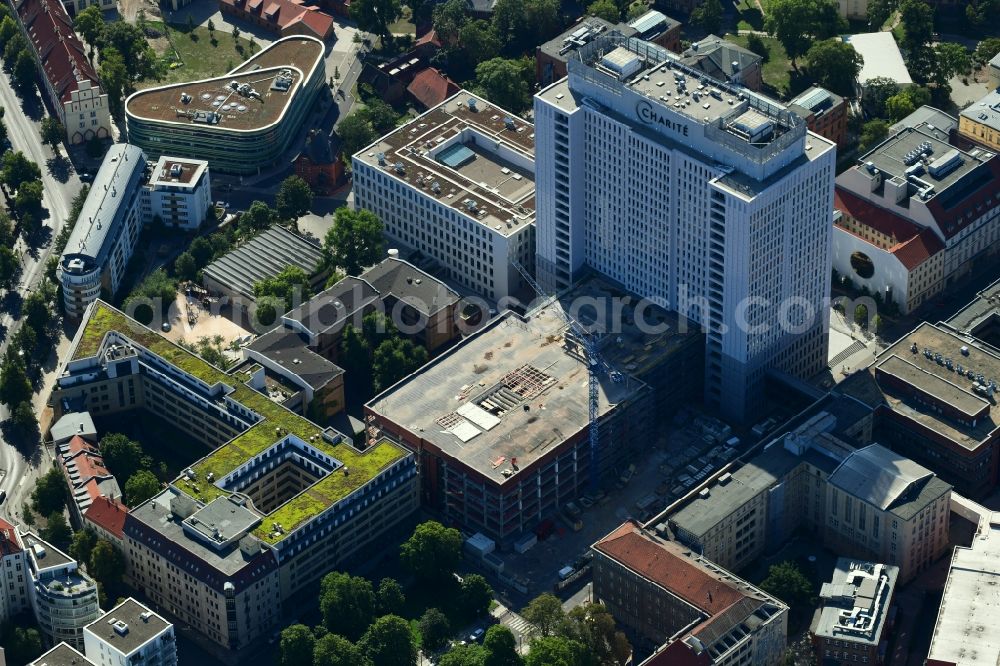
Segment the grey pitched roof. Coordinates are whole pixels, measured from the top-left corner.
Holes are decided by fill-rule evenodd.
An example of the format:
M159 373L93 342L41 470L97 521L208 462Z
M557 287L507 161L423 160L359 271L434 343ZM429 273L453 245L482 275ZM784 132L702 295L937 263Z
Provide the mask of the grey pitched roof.
M947 133L949 133L958 127L958 119L940 110L930 106L924 105L915 110L915 111L891 126L891 130L894 132L910 127L916 127L923 124L928 124Z
M994 89L982 98L961 111L960 115L974 122L983 124L995 130L1000 130L1000 89Z
M383 299L390 296L407 303L422 314L429 316L450 305L457 303L460 299L459 294L450 288L443 282L405 261L390 257L364 272L361 277L377 290Z
M70 412L65 414L51 426L50 433L52 439L56 444L70 439L75 435L79 435L85 439L96 441L96 429L92 418L89 412Z
M932 472L913 461L876 443L855 451L842 462L829 478L829 482L856 497L883 510L889 509L893 504L902 499L909 491L917 489L934 476Z
M314 389L319 389L344 372L339 366L309 349L306 336L286 328L276 328L256 339L248 348L253 351L280 365L290 373L298 377Z
M737 63L738 70L743 70L761 61L761 57L745 48L714 35L710 35L704 39L694 44L682 54L682 63L704 72L714 78L722 80L731 80L737 70L733 66L733 62Z
M323 254L319 246L279 226L275 226L255 236L248 242L211 263L204 270L204 275L227 287L233 292L252 299L254 284L258 281L274 277L290 265L298 267L311 277L321 269L323 262Z
M355 314L363 311L365 307L379 300L379 294L370 283L365 280L349 276L315 296L310 301L284 314L283 319L298 322L315 336L343 326L348 322L360 326L360 319L354 321Z

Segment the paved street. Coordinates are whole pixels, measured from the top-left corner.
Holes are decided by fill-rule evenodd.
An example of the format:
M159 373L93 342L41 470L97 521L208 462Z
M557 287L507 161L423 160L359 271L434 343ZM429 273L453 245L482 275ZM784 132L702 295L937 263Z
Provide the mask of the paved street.
M19 240L19 249L24 250L22 278L18 290L22 297L37 285L44 275L45 264L51 252L51 243L68 216L71 203L81 185L68 160L54 161L51 149L43 145L40 139L39 128L41 117L29 119L22 109L22 103L11 88L8 76L0 71L0 103L6 110L4 118L13 150L22 152L40 166L44 189L43 206L49 215L44 224L51 229L51 235L43 247L29 253ZM0 515L19 515L22 501L34 486L42 456L36 451L30 460L11 445L0 439L0 468L4 476L0 479L0 489L8 491L8 498L0 508ZM0 317L0 331L4 332L0 346L0 355L4 352L9 341L20 327L20 322L6 306ZM40 412L47 390L43 389L35 400L36 414ZM0 405L0 423L8 418L9 414L5 406Z

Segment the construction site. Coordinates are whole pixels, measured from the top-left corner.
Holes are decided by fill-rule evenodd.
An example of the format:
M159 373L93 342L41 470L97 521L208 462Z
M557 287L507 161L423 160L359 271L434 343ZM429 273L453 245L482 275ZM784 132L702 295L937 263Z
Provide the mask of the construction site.
M598 345L608 350L609 366L598 372L597 447L589 439L588 366L585 349L567 322L563 301L553 301L523 316L506 311L477 333L370 401L364 408L369 440L389 438L418 453L421 474L421 499L424 506L441 514L445 522L471 532L480 531L504 547L554 517L565 503L615 481L640 452L655 444L660 430L654 388L627 369L646 375L662 371L664 364L699 347L700 332L685 332L675 325L656 335L641 335L633 323L619 333L603 333L597 318L578 316L597 332ZM613 287L596 280L588 288L595 294Z

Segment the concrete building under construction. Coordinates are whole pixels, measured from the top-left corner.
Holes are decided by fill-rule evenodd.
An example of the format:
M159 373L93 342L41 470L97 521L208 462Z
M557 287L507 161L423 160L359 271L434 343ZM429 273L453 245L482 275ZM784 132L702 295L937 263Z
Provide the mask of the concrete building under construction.
M585 352L565 322L563 302L550 302L524 316L509 311L500 315L478 332L370 401L365 408L369 438L390 438L417 452L421 475L421 500L426 507L441 514L446 523L486 534L504 546L556 514L560 506L586 492L592 481L603 482L619 476L612 472L627 466L637 452L655 438L656 391L635 373L665 372L665 364L692 356L691 350L703 348L701 332L687 332L674 315L661 310L642 314L659 324L658 334L640 336L633 318L620 332L604 334L600 343L612 369L599 373L599 446L592 452L589 441L588 376ZM586 325L599 325L581 314L576 315Z

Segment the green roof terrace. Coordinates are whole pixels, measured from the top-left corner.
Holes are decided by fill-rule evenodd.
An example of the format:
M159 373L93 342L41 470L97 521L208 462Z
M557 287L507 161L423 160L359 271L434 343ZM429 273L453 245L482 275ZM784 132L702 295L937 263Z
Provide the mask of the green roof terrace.
M228 374L141 324L99 299L93 304L78 336L71 360L75 361L95 356L108 333L114 331L209 385L221 383L234 387L228 397L262 416L261 421L190 466L194 473L194 480L189 480L183 475L174 480L173 485L196 500L207 503L230 492L206 480L209 474L220 479L272 446L287 435L292 434L339 461L349 469L350 474L330 473L272 511L254 533L265 542L275 543L312 517L349 495L407 454L402 448L384 439L362 453L345 441L332 444L322 438L322 429L304 417L292 412ZM273 535L269 527L274 522L283 527L282 534Z

